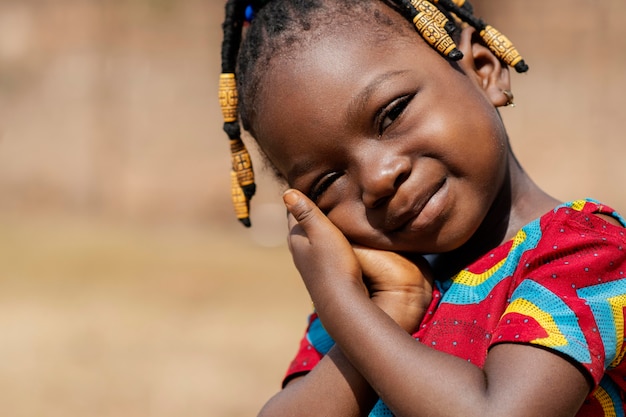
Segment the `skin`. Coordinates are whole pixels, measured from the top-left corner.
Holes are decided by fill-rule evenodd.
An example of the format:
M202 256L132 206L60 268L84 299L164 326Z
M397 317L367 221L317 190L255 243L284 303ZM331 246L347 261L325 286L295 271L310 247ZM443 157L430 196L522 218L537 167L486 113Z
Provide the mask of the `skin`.
M291 189L283 195L289 214L289 246L298 269L326 329L337 344L310 373L291 382L265 405L260 416L366 416L379 395L397 416L574 416L591 388L584 374L574 364L551 352L527 345L501 344L491 349L483 369L415 342L411 335L431 300L432 276L446 278L480 255L511 238L519 228L560 203L536 187L514 158L497 108L508 101L502 90L510 88L509 74L494 55L477 41L473 29L464 29L458 46L465 56L457 65L445 60L414 34L386 39L375 37L358 23L346 19L345 26L319 33L316 42L272 60L258 102L262 119L252 121L256 140L280 174L286 178ZM419 254L439 253L431 271ZM404 26L408 23L382 5L380 11Z

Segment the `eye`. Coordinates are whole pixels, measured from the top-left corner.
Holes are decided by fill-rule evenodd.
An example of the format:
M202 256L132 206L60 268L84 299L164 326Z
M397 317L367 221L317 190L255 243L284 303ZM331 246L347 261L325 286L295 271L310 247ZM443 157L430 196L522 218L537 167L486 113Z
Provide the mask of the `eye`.
M324 193L336 180L342 176L341 172L328 172L319 177L314 182L308 196L314 203L318 202L320 198Z
M382 109L377 118L377 122L379 135L382 135L385 130L399 117L400 117L415 95L411 94L397 98L384 108Z

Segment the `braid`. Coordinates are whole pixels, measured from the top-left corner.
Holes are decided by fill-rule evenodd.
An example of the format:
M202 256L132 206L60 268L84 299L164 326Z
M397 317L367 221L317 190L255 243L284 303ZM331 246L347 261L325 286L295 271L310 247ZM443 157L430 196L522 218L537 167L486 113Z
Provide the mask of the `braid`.
M222 25L223 32L222 55L222 73L234 73L236 68L236 60L242 36L242 31L245 14L245 8L241 2L236 0L227 0L225 8L225 19Z
M368 17L396 32L404 30L378 13L370 13L370 5L377 0L348 0L336 1L327 10L323 7L326 0L227 0L223 25L222 62L219 96L224 119L224 130L230 139L232 164L231 173L232 196L237 217L245 226L250 227L249 203L256 189L250 156L241 138L239 118L243 127L254 135L251 121L256 117L254 102L260 88L264 69L276 53L289 50L299 42L305 42L306 37L295 36L300 32L305 32L325 24L332 24L342 15L360 9L364 17ZM468 0L380 0L395 10L411 23L430 46L446 58L454 61L463 58L463 53L457 49L454 39L459 25L465 24L474 27L479 33L487 47L502 61L519 72L526 72L529 68L511 42L497 30L474 15L472 6ZM242 37L244 24L254 17L254 23L248 28L245 38Z
M450 35L456 28L450 21L444 13L427 0L394 0L401 10L406 10L402 14L414 23L418 31L427 42L440 53L444 56L454 60L460 60L464 55L457 49L455 44Z
M225 9L225 20L223 24L222 65L222 72L220 76L219 97L224 119L223 128L230 140L232 166L231 171L231 184L232 198L237 217L246 227L250 227L249 210L249 202L256 190L251 160L250 156L242 140L238 117L238 97L235 74L238 53L241 42L243 26L245 18L246 8L241 1L233 0L228 0Z
M519 73L527 72L529 68L509 39L493 27L485 23L482 19L478 18L473 15L473 9L468 1L462 0L433 0L447 10L455 14L459 19L473 27L477 30L485 43L489 48L498 58L514 68Z

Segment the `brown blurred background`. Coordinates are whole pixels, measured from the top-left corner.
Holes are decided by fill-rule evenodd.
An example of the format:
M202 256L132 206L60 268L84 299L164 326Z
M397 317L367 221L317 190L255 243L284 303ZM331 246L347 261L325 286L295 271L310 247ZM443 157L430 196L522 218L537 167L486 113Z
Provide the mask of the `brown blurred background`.
M253 202L253 228L247 231L234 220L229 203L228 148L216 99L223 1L213 0L0 0L0 415L9 417L104 416L128 417L203 416L236 417L254 415L266 399L275 392L303 330L310 303L287 254L279 190L256 157L261 190ZM626 213L623 124L626 119L626 5L623 0L587 1L502 0L497 2L473 1L479 13L513 39L531 67L529 74L512 76L517 107L502 109L514 147L523 165L544 188L563 200L591 195Z

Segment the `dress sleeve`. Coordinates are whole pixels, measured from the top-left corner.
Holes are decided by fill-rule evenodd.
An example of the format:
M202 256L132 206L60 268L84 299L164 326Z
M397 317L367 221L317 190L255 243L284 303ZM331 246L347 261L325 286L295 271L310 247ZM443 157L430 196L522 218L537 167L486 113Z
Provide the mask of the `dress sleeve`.
M315 312L309 316L307 329L302 339L301 339L299 348L287 371L282 383L283 389L290 380L296 377L304 375L313 369L327 352L331 349L335 342L328 334L323 327L319 318Z
M577 210L565 208L549 224L541 228L542 237L538 246L524 254L516 272L510 294L510 303L501 318L492 339L493 344L506 342L534 344L556 351L578 364L587 371L590 378L598 384L606 370L620 366L624 353L624 310L626 306L626 248L625 229L614 225L583 209Z

